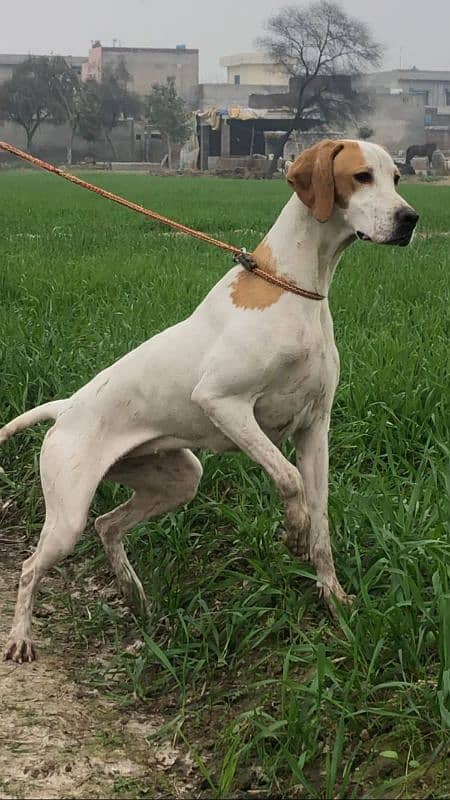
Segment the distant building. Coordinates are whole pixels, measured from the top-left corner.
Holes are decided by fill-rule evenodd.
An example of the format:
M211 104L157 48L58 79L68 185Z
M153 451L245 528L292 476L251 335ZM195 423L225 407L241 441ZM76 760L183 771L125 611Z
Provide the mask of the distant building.
M222 57L220 63L227 71L227 84L261 86L274 85L287 87L289 82L289 74L282 66L273 62L268 56L263 53L251 52Z
M252 95L257 94L261 96L270 95L274 92L282 93L286 91L286 85L254 84L250 85L246 84L235 85L221 82L223 83L203 83L199 84L199 91L197 109L203 111L212 108L236 107L247 108L250 104L249 99Z
M423 98L424 105L439 107L450 105L450 71L424 70L414 69L402 69L380 72L366 76L365 81L368 87L372 88L376 94L398 94L418 96Z
M33 54L0 54L0 85L12 77L14 68L28 59ZM77 74L81 75L82 68L82 64L86 61L86 57L68 56L64 56L67 63L72 66L72 67Z
M298 92L298 85L295 79L291 78L288 84L271 86L216 84L201 84L201 93L205 96L210 97L221 88L221 99L229 102L213 103L208 107L204 106L197 115L197 121L200 151L199 164L202 170L212 169L229 170L241 168L247 158L270 155L276 147L280 138L292 125L293 110ZM294 126L295 145L292 141L287 146L290 154L302 148L305 141L309 142L321 137L321 121L319 112L297 121ZM318 86L331 83L339 85L340 90L351 90L351 80L346 76L318 77L311 91L317 90ZM240 93L244 102L238 102Z
M450 71L424 70L414 69L394 70L375 73L365 76L362 80L363 86L372 96L374 110L368 121L374 132L374 138L384 144L394 153L400 150L406 150L409 145L434 141L440 148L448 150L450 146Z
M182 96L191 108L196 107L198 100L199 70L199 55L197 49L189 49L182 45L172 48L108 47L103 47L100 42L95 42L91 48L87 61L83 64L82 73L83 81L91 77L100 82L104 69L112 69L123 64L131 77L129 88L143 97L149 94L153 83L165 83L168 77L174 77L178 93Z

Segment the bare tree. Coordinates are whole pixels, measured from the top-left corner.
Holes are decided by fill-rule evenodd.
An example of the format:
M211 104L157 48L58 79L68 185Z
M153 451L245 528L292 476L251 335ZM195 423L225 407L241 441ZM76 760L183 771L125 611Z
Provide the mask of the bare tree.
M373 38L365 23L347 14L337 3L326 0L320 0L305 6L287 6L269 18L266 24L266 34L257 40L258 46L278 65L283 66L290 78L292 117L291 124L280 140L269 169L269 176L274 173L278 161L293 130L301 127L301 120L308 118L318 119L323 126L331 123L344 122L354 118L358 111L368 109L368 97L352 89L351 79L359 75L364 71L379 64L383 49Z

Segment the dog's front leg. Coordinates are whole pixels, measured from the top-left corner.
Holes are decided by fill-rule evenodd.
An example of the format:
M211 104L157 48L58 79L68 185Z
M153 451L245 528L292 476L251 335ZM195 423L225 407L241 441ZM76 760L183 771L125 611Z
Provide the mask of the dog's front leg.
M298 469L302 476L305 488L306 500L311 518L311 527L309 541L309 556L316 570L319 588L332 612L334 611L333 597L342 603L350 603L354 597L345 594L336 575L331 547L327 509L328 499L328 419L323 419L308 428L297 432L294 436Z
M273 481L284 503L286 536L287 540L305 537L309 534L310 520L305 498L303 481L298 471L283 455L264 433L259 426L254 415L253 402L248 397L232 396L219 396L203 381L195 389L192 396L193 401L199 405L216 427L253 460L261 465Z

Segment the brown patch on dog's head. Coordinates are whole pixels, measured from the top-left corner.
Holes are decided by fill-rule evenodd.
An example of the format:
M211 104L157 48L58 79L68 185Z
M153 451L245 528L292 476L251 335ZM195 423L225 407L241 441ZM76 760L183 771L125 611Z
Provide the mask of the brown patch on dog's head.
M239 308L253 310L263 310L277 302L283 293L283 289L266 281L258 276L247 271L243 270L232 283L231 288L231 296L233 304ZM273 275L277 274L277 265L270 246L265 238L253 252L253 256L258 267Z
M342 208L347 208L351 197L355 192L362 188L364 184L356 179L355 176L367 174L368 177L372 174L366 162L362 151L358 143L353 141L344 141L342 150L337 155L334 161L333 169L335 189L335 198L338 205ZM370 183L370 179L366 182Z
M302 202L310 208L315 219L322 223L327 221L331 216L336 202L342 207L347 207L350 197L361 185L355 180L354 175L367 170L362 151L357 142L349 141L324 140L303 152L289 168L287 176L288 182L292 185Z

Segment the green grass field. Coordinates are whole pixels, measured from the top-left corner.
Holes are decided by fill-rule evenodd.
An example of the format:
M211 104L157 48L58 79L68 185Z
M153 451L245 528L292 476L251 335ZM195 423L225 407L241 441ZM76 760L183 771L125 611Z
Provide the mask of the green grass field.
M293 560L280 543L281 507L266 475L242 455L201 455L206 472L198 497L189 507L137 528L129 537L128 550L154 606L151 621L143 622L124 612L121 604L94 595L66 596L66 637L94 655L82 677L119 702L141 703L143 711L163 710L169 732L191 750L205 797L450 797L449 751L450 717L449 364L450 239L442 234L450 229L450 187L410 185L401 190L421 213L420 235L409 249L389 249L358 243L345 254L337 272L331 297L342 370L331 430L330 516L337 572L345 589L359 597L355 607L332 622L315 592L312 567ZM2 174L0 184L0 423L45 400L66 396L115 359L156 332L187 316L231 262L227 256L49 176L26 171ZM240 246L253 247L271 224L290 193L285 183L97 174L89 178L111 190ZM2 479L1 494L14 502L1 522L3 530L24 530L32 543L36 540L43 513L37 466L42 426L14 438L0 453L7 475ZM89 530L69 566L80 578L100 573L97 583L106 583L110 577L94 534ZM96 495L94 513L105 512L125 494L123 489L104 483ZM112 655L96 664L95 649L104 638L112 648ZM140 640L140 649L126 646Z

